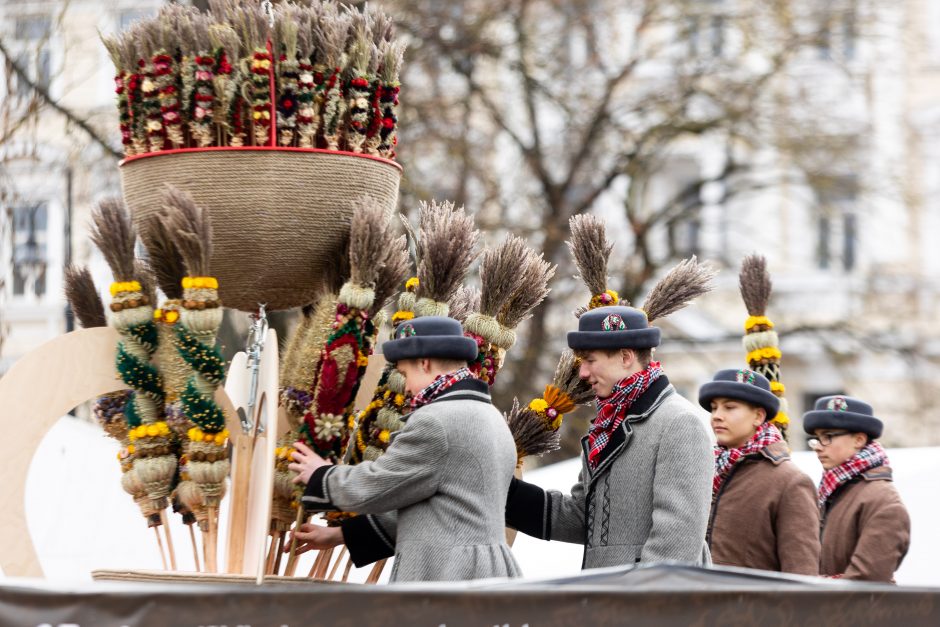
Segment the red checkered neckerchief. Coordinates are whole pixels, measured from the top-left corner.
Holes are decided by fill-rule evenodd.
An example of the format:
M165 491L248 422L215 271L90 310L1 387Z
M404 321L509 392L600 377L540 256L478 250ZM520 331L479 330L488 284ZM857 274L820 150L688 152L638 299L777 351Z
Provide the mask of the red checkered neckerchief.
M449 388L458 382L466 379L473 378L472 372L466 367L465 367L450 373L440 375L435 378L433 382L426 387L418 394L411 399L411 409L414 410L431 402Z
M759 453L765 448L775 443L783 440L783 436L777 428L770 422L765 422L758 428L756 432L742 447L730 448L718 445L714 447L715 461L715 473L713 479L713 497L717 493L735 465L748 456Z
M874 468L884 466L889 468L890 464L885 452L880 443L873 441L850 458L838 466L824 472L818 488L818 505L822 509L830 497L838 488L856 477Z
M613 387L612 394L605 398L596 398L597 414L593 422L588 436L589 440L589 449L588 462L592 470L596 468L598 458L608 443L613 432L619 427L633 404L649 387L656 380L663 374L660 362L650 362L647 368L620 381Z

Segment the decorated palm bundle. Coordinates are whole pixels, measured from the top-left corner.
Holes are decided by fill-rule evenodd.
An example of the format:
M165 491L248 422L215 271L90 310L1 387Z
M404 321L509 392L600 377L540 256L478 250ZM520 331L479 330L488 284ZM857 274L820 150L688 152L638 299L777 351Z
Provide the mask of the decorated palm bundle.
M141 238L148 253L149 264L157 283L166 298L154 312L154 320L156 324L159 340L154 360L163 378L165 397L165 415L167 423L179 438L184 438L193 425L183 412L181 397L191 374L190 367L183 359L176 347L177 326L179 325L183 294L182 281L186 272L183 259L173 240L175 236L167 224L165 214L148 216L141 230Z
M527 406L521 406L518 399L514 399L511 410L506 414L506 419L515 441L519 466L527 456L539 456L558 449L560 445L560 436L559 431L564 415L571 412L579 405L587 403L593 399L593 392L589 385L578 376L579 362L570 350L564 350L558 362L552 382L547 386L542 396L532 400Z
M390 439L390 434L401 428L401 417L406 411L407 397L404 378L396 369L393 363L387 361L377 384L370 402L357 416L354 434L347 451L347 463L356 464L365 461L374 461L383 453ZM413 319L418 281L418 277L410 277L405 284L405 289L399 294L398 307L392 319L393 330L401 321Z
M121 336L116 353L116 368L121 379L131 390L123 409L127 430L127 444L119 455L122 463L122 486L132 497L151 527L165 526L168 541L171 567L175 569L175 558L166 524L166 507L176 476L177 459L175 438L164 420L164 395L162 378L151 360L157 348L158 336L153 317L153 289L145 266L134 261L134 249L137 237L128 214L119 201L108 200L101 203L93 215L92 240L102 252L115 279L111 286L111 323Z
M290 435L310 446L317 454L336 463L342 461L355 421L353 404L374 347L381 322L381 312L390 294L389 286L402 282L407 268L407 252L405 236L394 237L392 223L381 204L367 197L354 202L348 253L349 277L334 298L322 298L310 316L306 340L321 339L316 367L311 377L302 379L290 374L290 389L283 392L288 414L294 416L303 411L300 421ZM286 514L288 478L284 473L284 463L289 460L288 442L282 440L279 447L275 483L275 513ZM287 572L291 572L296 560L293 543ZM279 532L280 518L274 518L271 529L275 533ZM344 514L326 516L329 522L334 525ZM298 511L297 522L301 521L304 512ZM328 311L330 317L328 325L325 315Z
M521 277L520 285L510 296L495 318L499 324L499 331L492 341L490 352L490 358L497 371L501 367L504 354L516 341L516 327L523 321L530 317L532 311L543 301L550 291L548 284L554 274L556 267L543 259L542 255L527 247L525 255L520 266L515 270Z
M762 256L754 254L744 258L739 276L740 291L749 315L744 326L743 344L747 354L746 359L751 369L764 375L770 382L771 390L780 400L780 409L772 421L786 437L789 422L785 392L785 387L781 381L781 362L782 354L779 347L779 338L774 323L765 315L772 290L772 282L766 267L766 259Z
M469 366L475 376L491 385L495 382L496 374L501 364L504 353L509 348L500 341L506 337L496 316L503 310L512 296L524 287L522 281L526 278L520 270L526 261L529 250L523 239L510 234L501 244L494 248L488 248L483 251L479 270L481 285L478 310L471 312L462 319L465 335L475 340L478 347L478 358Z
M167 233L171 233L186 273L181 282L179 319L175 326L174 347L189 370L185 385L179 393L179 422L189 421L194 425L187 429L184 443L185 459L181 460L181 474L196 487L186 485L178 493L180 500L196 517L206 532L206 566L213 573L216 567L216 539L218 509L225 492L230 466L228 450L228 431L225 427L225 415L214 399L215 392L224 379L224 361L216 345L216 336L222 320L222 310L218 295L218 281L210 275L211 227L207 213L195 204L188 194L168 186L164 193L164 214L159 219Z
M211 0L208 14L180 4L165 5L154 18L139 21L117 36L103 38L116 70L115 87L122 140L127 155L190 147L271 145L353 151L393 158L396 138L398 96L403 44L392 39L391 19L369 4L360 11L331 1L279 2L267 14L263 4L252 0Z
M569 222L571 236L568 245L579 272L579 278L588 288L592 296L587 307L579 307L574 314L578 317L586 311L599 307L622 304L617 292L608 287L608 264L613 245L606 237L606 226L602 220L596 216L588 214L581 214L571 218Z
M110 306L113 324L122 336L118 346L116 362L118 372L122 379L135 393L125 409L130 441L135 447L134 467L145 487L156 511L165 510L175 474L176 458L172 434L164 419L164 394L162 377L151 361L157 348L158 334L153 318L152 297L147 295L134 264L134 249L136 234L131 224L129 216L118 201L104 201L94 215L93 240L101 250L113 272L115 280L111 287L112 301Z
M195 425L188 417L183 407L182 396L191 375L191 369L176 347L183 295L182 281L186 274L184 261L174 241L175 236L167 222L166 213L149 216L142 226L141 237L148 254L149 264L157 283L166 298L154 312L154 320L157 326L159 341L154 359L164 381L166 422L181 443L186 441L190 431ZM179 459L179 480L171 496L173 511L180 514L184 523L189 529L193 545L195 565L199 570L199 558L192 526L197 523L204 534L209 532L208 514L201 491L190 478L187 467L187 457L184 453Z
M392 233L392 224L381 206L367 198L357 202L353 215L349 248L350 278L341 288L335 303L330 331L323 345L318 369L313 378L312 401L298 433L319 455L338 461L342 459L354 421L352 405L375 344L380 320L374 319L385 303L376 301L376 289L380 284L397 283L403 280L404 259L407 253L404 236L395 238Z
M419 229L414 247L418 258L417 276L408 279L399 298L398 309L392 318L393 327L414 317L449 314L450 303L457 294L476 255L475 249L479 235L470 216L450 202L438 203L433 201L419 205ZM387 448L391 435L402 427L401 418L410 403L406 395L404 378L391 364L387 364L369 404L358 416L354 444L350 451L349 462L373 461L382 455Z

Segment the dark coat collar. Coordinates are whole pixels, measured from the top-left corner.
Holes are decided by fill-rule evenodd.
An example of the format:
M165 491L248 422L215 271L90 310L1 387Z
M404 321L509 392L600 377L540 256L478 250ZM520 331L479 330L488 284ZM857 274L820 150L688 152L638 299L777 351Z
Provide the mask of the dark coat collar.
M791 458L789 447L785 441L782 440L771 444L760 451L760 454L765 458L777 466Z
M889 481L893 481L893 471L891 467L882 465L868 470L860 475L864 480L869 481L885 480Z
M470 400L480 402L487 404L492 404L492 400L489 392L489 385L478 379L473 378L461 380L454 384L439 396L434 399L424 407L433 405L440 402L459 400ZM415 412L412 411L402 416L401 421L404 422Z
M612 434L607 445L599 455L598 462L593 471L587 466L590 473L592 482L610 466L613 462L627 447L632 438L633 432L632 424L641 422L648 418L674 390L671 386L665 373L651 384L649 388L641 395L631 407L626 417ZM586 461L589 453L589 438L586 434L581 440L583 454Z

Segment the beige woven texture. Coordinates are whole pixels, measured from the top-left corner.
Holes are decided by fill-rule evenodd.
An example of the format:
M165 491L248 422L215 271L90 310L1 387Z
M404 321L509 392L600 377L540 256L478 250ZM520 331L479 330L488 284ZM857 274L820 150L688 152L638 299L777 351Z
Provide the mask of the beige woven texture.
M325 267L338 253L338 248L351 216L351 200L368 195L385 205L389 214L396 208L401 174L397 167L369 158L334 154L268 151L209 151L160 155L129 161L121 166L124 197L138 227L148 215L161 211L163 184L171 184L192 194L196 202L210 212L213 230L212 274L218 278L220 298L225 306L253 312L259 303L266 303L269 310L287 309L311 302Z

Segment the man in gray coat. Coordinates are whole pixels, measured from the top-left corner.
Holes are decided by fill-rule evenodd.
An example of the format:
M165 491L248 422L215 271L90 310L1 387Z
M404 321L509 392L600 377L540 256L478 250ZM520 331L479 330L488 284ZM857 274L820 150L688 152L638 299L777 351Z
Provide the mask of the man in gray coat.
M391 581L437 581L519 576L520 571L506 543L503 510L516 461L515 444L503 416L492 406L487 385L472 376L466 362L477 357L477 342L464 336L459 321L444 317L422 317L398 326L394 338L383 345L384 356L404 375L407 390L413 397L413 411L402 419L406 426L396 433L385 454L375 461L351 466L332 466L299 442L290 468L299 474L295 481L307 483L302 502L309 511L347 511L361 514L334 528L306 525L295 534L312 548L324 548L345 542L355 565L361 566L395 554Z
M704 423L697 415L698 408L675 392L657 361L652 361L652 349L660 344L660 329L650 326L644 311L620 305L593 309L580 316L578 331L568 333L568 344L582 360L579 375L591 384L597 398L597 415L588 434L582 440L582 471L569 496L513 479L506 508L507 525L536 538L585 544L582 569L667 561L704 565L711 564L705 540L710 504L714 455Z

